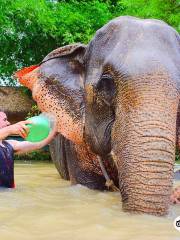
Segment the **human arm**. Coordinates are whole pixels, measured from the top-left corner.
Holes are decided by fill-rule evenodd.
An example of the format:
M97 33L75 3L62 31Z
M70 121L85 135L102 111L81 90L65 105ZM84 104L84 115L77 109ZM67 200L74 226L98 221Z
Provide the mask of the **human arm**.
M170 199L171 203L174 204L180 204L180 186L178 186L174 189L173 189Z
M15 124L10 125L2 128L0 130L0 140L2 140L11 135L15 134L19 135L23 138L26 138L29 131L28 127L25 125L32 122L27 120L26 121L22 121Z
M39 142L35 142L23 141L22 142L13 140L8 140L7 142L11 144L15 152L15 154L20 154L29 152L40 149L50 143L55 136L57 131L57 128L56 123L53 128L49 134L47 138Z

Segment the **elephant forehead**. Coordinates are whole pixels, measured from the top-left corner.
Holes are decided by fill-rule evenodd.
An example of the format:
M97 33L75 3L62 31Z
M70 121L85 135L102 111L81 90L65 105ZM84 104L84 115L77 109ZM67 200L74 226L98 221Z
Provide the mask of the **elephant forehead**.
M177 38L177 34L175 30L174 30L164 22L157 20L145 20L132 17L120 17L111 21L99 30L97 31L95 36L90 43L87 49L85 57L87 64L87 71L86 84L91 83L97 82L103 70L103 68L107 63L118 68L123 65L130 69L132 65L136 64L136 69L140 68L142 63L149 58L151 63L156 65L155 61L161 61L168 66L170 62L166 63L163 58L168 59L169 57L173 60L173 56L178 56L177 51L178 47ZM165 57L161 57L166 53L167 53ZM146 67L149 64L144 64Z

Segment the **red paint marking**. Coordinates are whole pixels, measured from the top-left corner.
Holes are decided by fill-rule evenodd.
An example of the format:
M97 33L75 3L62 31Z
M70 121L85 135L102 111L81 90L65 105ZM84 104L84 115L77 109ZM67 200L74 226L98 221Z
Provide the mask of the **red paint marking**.
M29 67L26 67L16 72L15 72L14 76L20 80L22 79L22 77L28 73L29 73L38 67L40 66L38 65L33 65Z

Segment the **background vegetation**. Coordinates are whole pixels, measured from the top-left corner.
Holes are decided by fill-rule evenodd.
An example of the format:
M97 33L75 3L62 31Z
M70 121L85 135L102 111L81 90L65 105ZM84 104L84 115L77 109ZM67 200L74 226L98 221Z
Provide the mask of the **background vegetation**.
M166 21L180 32L180 4L179 0L93 0L84 0L80 1L76 0L66 0L68 1L58 0L0 0L0 7L0 74L3 81L9 84L13 84L16 83L12 80L11 76L14 71L22 67L40 62L46 54L57 47L76 42L88 43L96 31L111 19L118 16L125 15L129 15L138 16L144 18L156 18Z
M44 150L34 151L30 153L19 155L15 155L15 161L19 160L23 161L22 160L24 161L33 162L35 163L36 162L44 161L43 162L47 161L45 162L50 162L51 160L50 154L49 150L46 150L42 149Z

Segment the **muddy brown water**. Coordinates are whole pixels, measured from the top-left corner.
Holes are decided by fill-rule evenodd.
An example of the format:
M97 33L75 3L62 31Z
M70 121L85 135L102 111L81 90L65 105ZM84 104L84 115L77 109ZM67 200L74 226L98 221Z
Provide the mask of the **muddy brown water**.
M71 187L70 182L61 180L52 163L17 163L15 166L15 171L16 189L12 190L4 189L0 189L0 240L72 240L140 240L176 240L180 239L180 232L174 229L173 222L176 216L180 215L180 207L175 206L171 208L168 217L157 217L145 215L133 215L122 212L120 198L118 193L101 192L91 190L79 185Z

